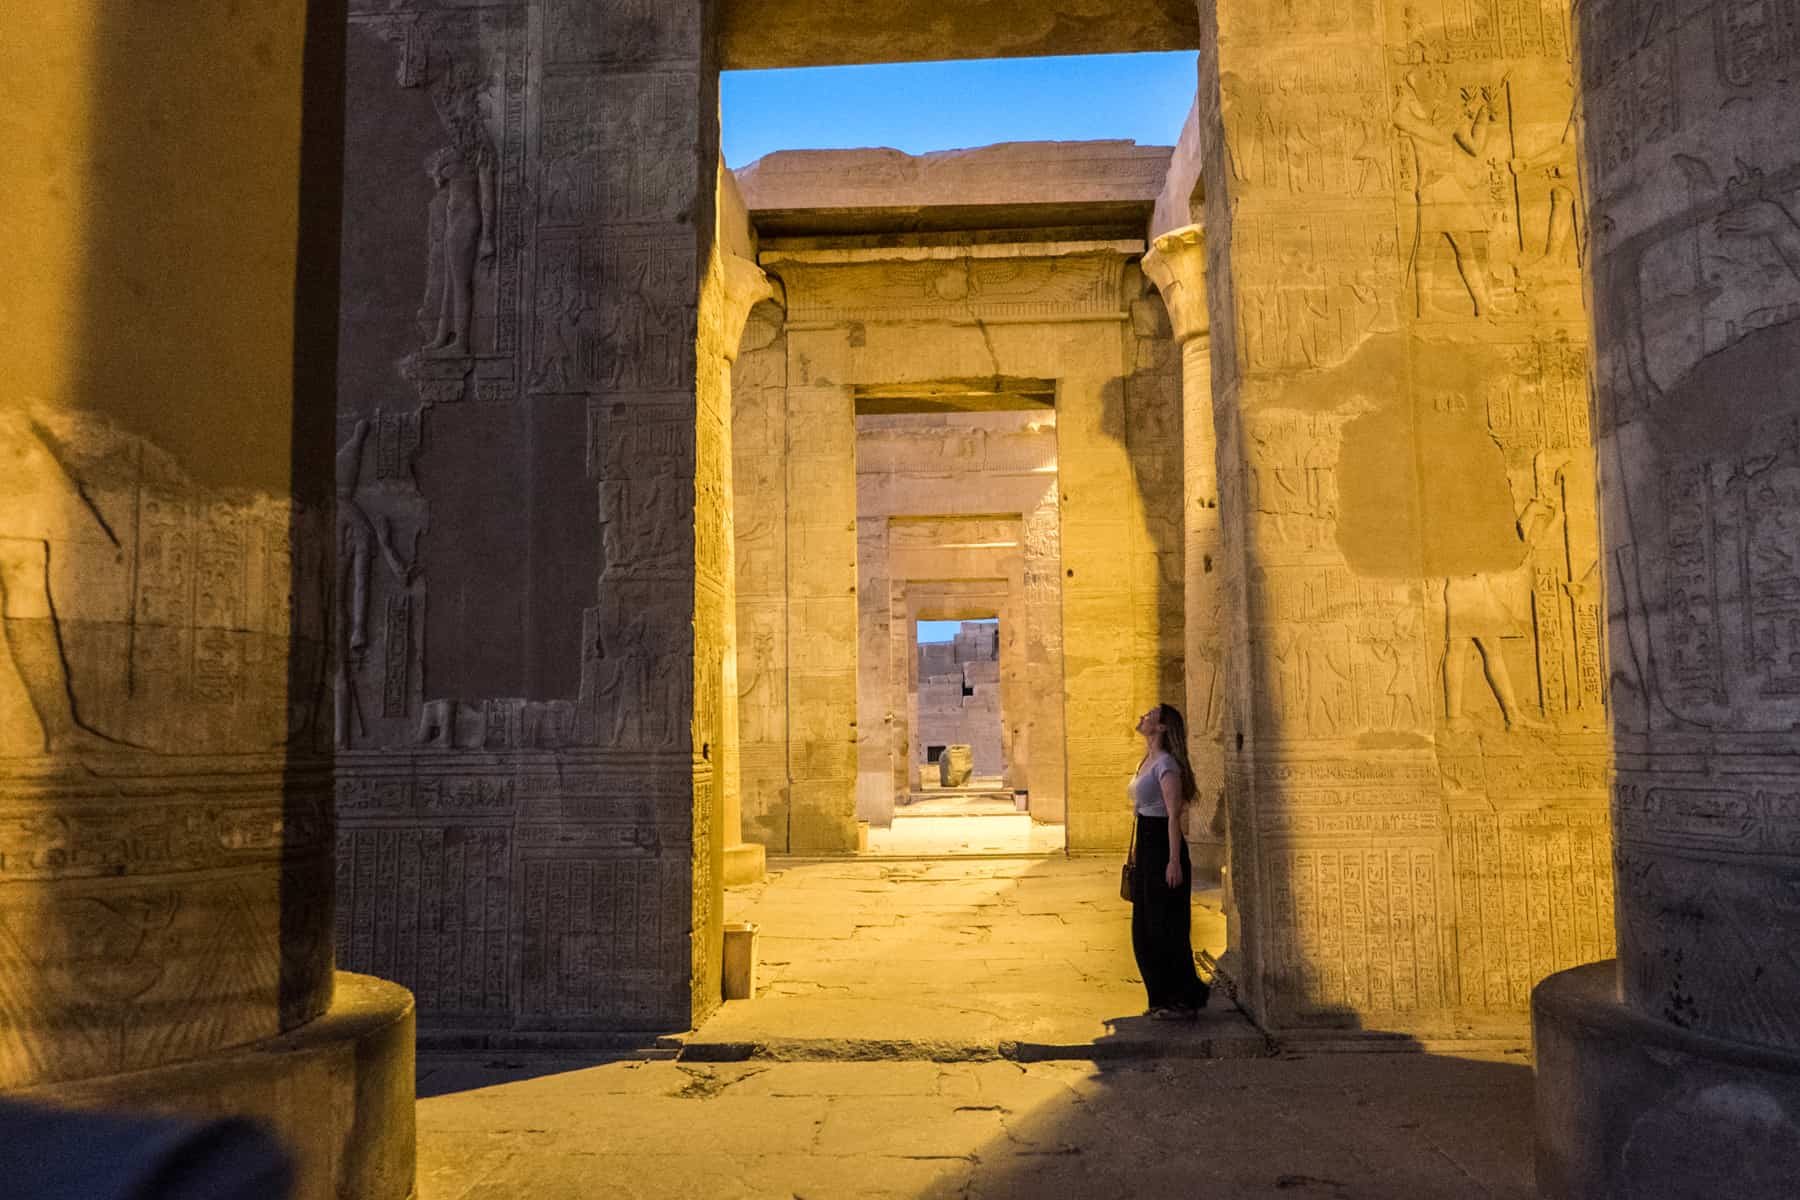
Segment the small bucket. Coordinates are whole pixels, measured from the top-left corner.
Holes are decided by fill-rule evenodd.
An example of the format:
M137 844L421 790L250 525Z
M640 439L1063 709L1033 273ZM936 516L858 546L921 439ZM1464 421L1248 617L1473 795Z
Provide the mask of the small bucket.
M750 999L754 996L756 983L758 925L747 922L729 922L724 925L724 937L722 975L723 999L728 1000Z

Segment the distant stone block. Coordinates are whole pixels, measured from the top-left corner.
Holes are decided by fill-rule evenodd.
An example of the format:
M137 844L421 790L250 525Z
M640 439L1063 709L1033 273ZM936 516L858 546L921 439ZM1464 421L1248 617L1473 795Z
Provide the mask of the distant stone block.
M948 746L939 758L940 780L943 787L964 787L973 777L974 769L974 756L972 747L965 744Z

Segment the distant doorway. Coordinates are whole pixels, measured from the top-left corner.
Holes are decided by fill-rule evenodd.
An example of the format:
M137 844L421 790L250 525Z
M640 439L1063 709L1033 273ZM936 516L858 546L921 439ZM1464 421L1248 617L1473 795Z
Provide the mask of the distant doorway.
M1003 624L999 616L974 615L954 618L920 618L911 622L906 778L896 794L892 823L870 829L869 852L874 855L901 856L1046 854L1064 850L1064 825L1034 819L1023 772L1015 772L1003 677Z
M965 794L1005 791L1006 759L1003 736L998 617L962 621L922 620L915 624L916 659L912 700L912 744L914 762L908 808L933 792Z

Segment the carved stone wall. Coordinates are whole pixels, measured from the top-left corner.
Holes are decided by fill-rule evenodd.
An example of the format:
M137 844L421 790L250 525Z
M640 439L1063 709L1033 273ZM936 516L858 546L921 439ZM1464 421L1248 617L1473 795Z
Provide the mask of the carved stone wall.
M325 689L331 522L328 438L309 414L329 406L328 379L303 361L331 300L298 265L322 249L300 182L305 6L274 3L229 19L219 6L197 5L177 34L159 14L100 6L80 15L28 7L0 15L13 98L4 138L8 181L0 228L12 250L4 270L6 369L0 383L0 1089L113 1077L187 1060L202 1062L311 1022L332 1003L329 694ZM290 1104L275 1115L288 1130L299 1121ZM125 1085L117 1103L149 1101ZM192 1112L195 1094L164 1097ZM221 160L218 146L247 147Z
M1603 604L1578 250L1588 235L1577 213L1572 71L1566 12L1556 5L1276 7L1222 0L1204 5L1200 127L1209 133L1203 189L1226 599L1232 861L1251 1002L1273 1026L1344 1023L1430 1033L1518 1030L1535 979L1612 951Z
M635 0L480 6L354 0L350 11L338 473L342 637L333 654L340 831L338 944L347 964L413 986L425 1025L443 1028L681 1028L716 1002L719 830L714 811L727 571L721 267L713 243L716 84L697 1L649 8Z
M1609 624L1617 754L1613 809L1617 841L1620 977L1626 1002L1643 1014L1710 1037L1800 1051L1800 966L1793 935L1800 912L1793 884L1800 867L1800 801L1789 753L1800 710L1800 584L1793 527L1800 504L1800 390L1794 381L1800 319L1800 131L1791 83L1800 52L1791 9L1720 1L1676 12L1617 2L1588 5L1581 23L1584 152L1594 204L1593 313L1610 597Z

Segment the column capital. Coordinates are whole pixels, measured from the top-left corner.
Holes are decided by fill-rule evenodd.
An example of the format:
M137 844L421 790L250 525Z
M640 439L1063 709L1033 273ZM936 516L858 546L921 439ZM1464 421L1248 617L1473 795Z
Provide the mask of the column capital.
M1156 238L1141 262L1144 270L1160 292L1168 311L1178 340L1184 343L1210 334L1206 294L1206 251L1204 230L1198 224L1190 224L1170 231Z
M754 262L736 254L725 252L721 254L724 301L720 316L725 360L733 363L738 356L742 337L751 310L761 301L780 298L779 284Z

